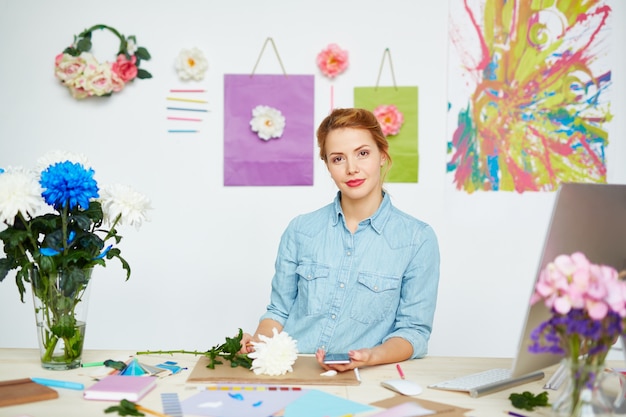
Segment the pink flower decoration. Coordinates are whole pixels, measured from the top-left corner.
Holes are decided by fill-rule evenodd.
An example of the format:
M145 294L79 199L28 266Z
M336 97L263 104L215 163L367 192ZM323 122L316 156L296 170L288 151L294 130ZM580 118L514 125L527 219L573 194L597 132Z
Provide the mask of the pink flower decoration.
M571 255L560 255L541 272L531 300L532 305L542 299L546 306L559 314L566 314L573 308L585 310L592 320L603 320L610 310L616 313L622 317L626 317L626 283L619 280L617 271L613 268L608 266L591 264L584 254L578 252Z
M386 136L398 134L404 122L404 116L398 109L395 105L379 105L373 112L380 124L384 135Z
M133 55L129 60L125 54L118 54L116 62L112 63L111 66L112 71L118 75L122 81L126 83L132 80L137 76L138 70L136 63L137 58Z
M348 52L342 49L336 44L333 43L328 45L326 49L322 50L317 56L317 64L323 74L329 78L333 78L342 73L348 68Z

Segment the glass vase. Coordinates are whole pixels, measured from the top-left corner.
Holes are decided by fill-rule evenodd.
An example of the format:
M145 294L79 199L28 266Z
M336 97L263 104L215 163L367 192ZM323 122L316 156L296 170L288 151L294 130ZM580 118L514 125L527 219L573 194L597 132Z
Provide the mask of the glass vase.
M604 382L606 376L604 363L586 364L584 358L574 361L570 358L565 358L562 363L567 373L567 377L560 393L552 403L553 416L566 417L596 417L613 416L614 405L605 391Z
M77 368L81 363L86 327L86 322L90 288L88 284L92 273L92 268L86 269L77 269L57 270L53 272L44 272L37 268L33 268L30 272L41 362L42 368L52 370L65 370Z

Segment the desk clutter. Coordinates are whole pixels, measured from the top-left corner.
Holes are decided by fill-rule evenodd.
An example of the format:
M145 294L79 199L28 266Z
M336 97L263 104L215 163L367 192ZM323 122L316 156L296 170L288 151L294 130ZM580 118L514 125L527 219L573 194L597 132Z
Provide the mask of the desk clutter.
M136 411L168 417L242 417L341 417L366 415L370 417L400 417L425 415L450 416L462 416L467 409L422 399L389 391L389 399L368 404L328 392L322 388L331 386L344 387L362 384L358 371L326 376L314 357L300 356L289 374L276 377L257 374L241 367L232 367L228 364L210 369L206 367L206 357L199 357L192 370L186 375L187 368L179 367L176 362L170 361L153 366L140 362L134 356L125 361L108 360L103 362L84 364L79 372L64 375L80 376L85 384L76 382L66 376L56 384L41 385L33 380L56 381L52 379L38 378L0 381L0 407L39 401L50 401L58 398L62 389L78 390L67 384L81 385L81 397L92 405L102 401L102 410L112 415L118 415L112 409L118 411L131 405ZM176 392L163 392L182 385L172 385L168 380L174 374L185 388ZM154 405L156 395L160 398L161 409Z

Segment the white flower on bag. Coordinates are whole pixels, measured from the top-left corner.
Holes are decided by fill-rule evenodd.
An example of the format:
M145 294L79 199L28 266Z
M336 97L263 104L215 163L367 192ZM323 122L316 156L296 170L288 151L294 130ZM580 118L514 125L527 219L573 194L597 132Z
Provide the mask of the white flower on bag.
M175 65L179 78L185 81L191 79L198 81L203 79L205 73L208 69L208 62L203 52L199 49L194 47L190 49L182 49L179 54L176 60Z
M262 335L258 335L262 342L252 342L255 350L247 355L253 360L251 369L258 375L263 374L271 376L283 375L293 371L292 365L294 364L297 358L297 342L285 332L279 333L276 328L273 328L273 337L269 337Z
M104 221L111 225L119 218L119 224L127 223L134 226L138 229L142 225L143 221L148 221L148 210L152 210L150 199L146 196L138 192L129 186L120 184L112 184L104 187L101 191L101 202L104 215Z
M257 132L260 139L267 140L274 138L280 138L282 135L286 124L285 119L280 110L267 106L259 105L252 110L253 117L250 122L252 131Z

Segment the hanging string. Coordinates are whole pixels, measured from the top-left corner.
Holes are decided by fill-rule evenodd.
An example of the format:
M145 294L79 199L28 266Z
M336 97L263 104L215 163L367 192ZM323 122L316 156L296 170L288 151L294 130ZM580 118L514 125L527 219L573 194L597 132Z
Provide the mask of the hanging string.
M272 46L277 57L282 70L286 78L287 74L284 67L281 59L274 42L272 38L268 37L265 41L259 55L251 73L250 76L252 78L255 72L260 60L266 46L268 42L271 42Z
M387 56L389 57L389 64L390 66L393 83L394 88L397 90L397 87L393 65L389 48L386 48L383 54L377 80L376 82L375 91L378 89L380 79L384 63Z

